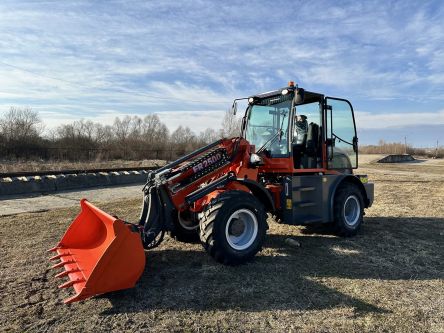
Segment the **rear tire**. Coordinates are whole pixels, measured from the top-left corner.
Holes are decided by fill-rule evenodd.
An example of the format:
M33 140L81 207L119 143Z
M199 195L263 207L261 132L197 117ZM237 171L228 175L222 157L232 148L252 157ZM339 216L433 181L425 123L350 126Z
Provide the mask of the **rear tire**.
M225 264L232 265L242 264L252 259L261 249L265 237L267 226L265 210L263 204L251 194L241 191L228 191L221 194L206 207L200 215L200 239L203 246L208 253L217 261Z
M344 237L348 237L356 235L362 225L364 205L361 191L357 187L357 186L351 183L345 183L339 187L335 194L334 209L335 227L336 233Z
M194 218L193 213L186 212L184 213L179 211L178 215L173 218L174 228L170 233L171 237L180 242L187 243L199 243L199 222Z

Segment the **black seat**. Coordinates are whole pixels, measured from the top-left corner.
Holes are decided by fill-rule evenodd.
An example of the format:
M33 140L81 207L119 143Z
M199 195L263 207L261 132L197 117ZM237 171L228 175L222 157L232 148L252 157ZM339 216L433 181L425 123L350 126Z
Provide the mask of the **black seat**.
M307 155L312 156L317 156L318 149L319 143L319 125L317 125L317 124L313 122L309 124L307 135L306 146L306 151Z
M318 156L321 151L319 144L320 144L320 128L318 124L311 122L308 127L307 133L304 137L303 143L299 144L293 144L293 155L294 165L295 169L304 168L317 168Z
M295 169L304 168L318 168L318 157L320 157L321 152L320 141L321 143L320 134L321 134L319 125L315 123L311 122L308 127L307 133L304 137L303 143L299 144L293 144L293 155L294 165Z
M315 123L311 122L308 127L306 147L305 150L305 154L307 158L306 165L307 168L317 168L317 158L319 154L320 150L319 144L320 142L320 136L319 125Z

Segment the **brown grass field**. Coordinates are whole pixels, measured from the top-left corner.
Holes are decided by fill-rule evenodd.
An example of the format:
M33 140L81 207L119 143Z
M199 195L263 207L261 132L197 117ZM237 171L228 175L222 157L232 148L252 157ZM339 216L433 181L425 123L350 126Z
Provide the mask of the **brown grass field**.
M96 169L140 167L164 166L165 162L164 160L143 160L139 161L123 160L113 160L109 161L103 161L73 162L69 161L55 162L31 161L0 161L0 173L28 172L31 171L52 171L67 170Z
M439 332L444 332L444 162L439 160L408 164L380 165L369 162L373 158L364 157L359 172L368 174L376 188L375 204L368 211L360 234L354 238L344 239L331 235L327 229L307 229L271 223L264 249L251 263L237 267L228 267L215 263L203 250L199 244L181 244L168 238L158 249L148 252L145 272L135 288L103 295L86 301L66 306L60 302L69 295L69 291L56 289L61 280L54 280L55 272L49 270L48 254L44 251L57 242L77 212L78 208L65 209L29 214L20 214L0 218L0 332L25 332L29 331L48 332L70 331L75 332L127 331L160 332ZM140 200L97 203L103 209L134 221L139 213ZM302 244L300 248L290 248L284 240L292 236Z

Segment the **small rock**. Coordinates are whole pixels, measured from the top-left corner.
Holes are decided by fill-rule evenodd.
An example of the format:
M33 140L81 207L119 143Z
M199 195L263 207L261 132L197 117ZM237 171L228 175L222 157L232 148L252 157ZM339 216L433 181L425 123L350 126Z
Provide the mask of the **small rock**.
M292 238L286 238L285 241L286 244L292 247L301 247L301 246L300 242Z

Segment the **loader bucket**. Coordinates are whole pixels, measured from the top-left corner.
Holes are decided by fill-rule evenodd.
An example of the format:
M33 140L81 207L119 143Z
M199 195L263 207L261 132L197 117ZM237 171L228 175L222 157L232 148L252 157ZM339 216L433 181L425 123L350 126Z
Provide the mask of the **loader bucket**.
M60 260L53 268L64 268L64 270L55 277L68 277L69 281L62 284L59 288L73 287L75 292L74 296L64 300L64 303L70 303L82 300L100 294L112 291L134 287L145 267L145 255L139 231L135 226L127 224L97 208L86 200L81 199L81 212L72 223L57 246L48 251L58 253L49 260Z

